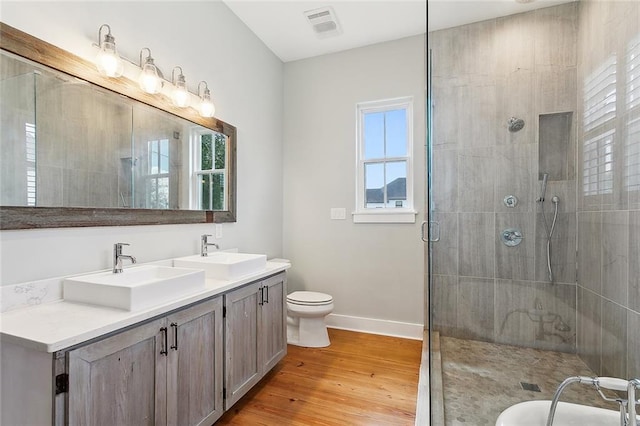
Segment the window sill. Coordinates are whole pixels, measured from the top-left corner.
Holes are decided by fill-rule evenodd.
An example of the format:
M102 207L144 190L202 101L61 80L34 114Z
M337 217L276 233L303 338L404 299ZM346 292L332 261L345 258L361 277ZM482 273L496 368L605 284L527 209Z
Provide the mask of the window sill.
M416 219L417 211L413 210L403 210L399 211L391 209L386 209L386 211L382 209L377 209L373 211L360 211L352 213L354 223L415 223Z

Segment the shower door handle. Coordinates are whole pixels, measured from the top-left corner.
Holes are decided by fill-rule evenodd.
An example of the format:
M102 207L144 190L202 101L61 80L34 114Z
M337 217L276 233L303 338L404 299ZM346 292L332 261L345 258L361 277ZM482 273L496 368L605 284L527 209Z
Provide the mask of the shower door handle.
M440 225L438 221L432 221L428 222L423 220L421 227L421 238L423 242L438 242L440 239ZM426 232L427 227L427 223L429 226L429 236Z

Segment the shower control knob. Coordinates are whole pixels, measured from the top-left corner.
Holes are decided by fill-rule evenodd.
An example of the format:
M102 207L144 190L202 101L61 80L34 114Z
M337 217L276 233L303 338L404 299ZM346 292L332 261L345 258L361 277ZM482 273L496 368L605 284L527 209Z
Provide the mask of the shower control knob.
M522 236L522 232L518 229L513 228L509 228L502 231L501 235L501 239L504 244L510 247L513 247L519 245L524 237Z

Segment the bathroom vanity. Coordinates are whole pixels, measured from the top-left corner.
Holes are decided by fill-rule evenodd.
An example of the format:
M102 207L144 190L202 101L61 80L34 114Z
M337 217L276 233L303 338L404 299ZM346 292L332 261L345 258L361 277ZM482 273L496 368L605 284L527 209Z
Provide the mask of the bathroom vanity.
M206 279L203 290L139 312L61 300L2 313L1 320L2 425L100 425L104 424L211 425L286 355L286 270L291 265L269 261L264 271L229 280Z

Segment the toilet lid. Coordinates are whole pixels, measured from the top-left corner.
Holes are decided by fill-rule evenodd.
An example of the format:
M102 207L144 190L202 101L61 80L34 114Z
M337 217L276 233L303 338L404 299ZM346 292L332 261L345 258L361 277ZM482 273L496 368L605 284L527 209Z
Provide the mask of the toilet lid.
M287 301L294 304L303 305L323 305L331 303L333 299L330 295L322 293L317 292L305 291L297 291L292 293L287 296Z

